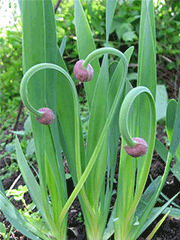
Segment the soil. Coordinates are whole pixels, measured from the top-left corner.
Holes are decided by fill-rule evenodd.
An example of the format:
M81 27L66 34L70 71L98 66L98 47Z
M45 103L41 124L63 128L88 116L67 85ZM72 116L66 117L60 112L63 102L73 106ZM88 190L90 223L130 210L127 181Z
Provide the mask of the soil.
M86 240L85 227L83 223L83 218L78 198L76 198L69 210L68 217L68 240ZM163 224L161 226L152 239L155 240L180 240L180 220L172 217L167 217ZM164 194L170 198L176 194L179 190L179 181L175 178L171 172L170 172L166 181L166 183L162 191ZM150 174L154 180L158 176L163 174L164 169L165 165L163 161L158 154L154 151L150 172ZM15 171L7 178L3 180L3 185L6 191L14 182L16 178L20 175L20 171ZM145 240L154 228L157 223L162 217L164 215L160 215L146 230L137 240ZM173 83L169 81L168 90L168 94L169 98L177 98L178 94L178 89ZM164 126L158 124L157 131L157 137L161 142L165 144L165 139L166 135L164 131ZM28 238L24 236L14 228L9 239L28 240ZM5 174L5 172L1 173L1 169L5 167L6 163L10 166L12 160L8 157L3 157L0 161L0 175ZM4 223L8 232L10 231L11 225L5 217L1 211L0 213L0 222ZM20 201L11 200L17 209L24 209L24 204ZM170 73L163 72L162 68L158 66L158 73L165 78L163 80L168 84L166 76ZM69 196L73 189L73 184L71 179L68 179L67 181L68 191ZM21 176L14 186L15 189L20 185L25 185ZM120 145L117 156L117 164L115 177L118 178L118 163L119 161ZM24 197L27 204L31 203L31 198L27 192ZM19 123L17 130L23 130L23 123ZM180 205L180 196L173 201L179 205ZM68 172L68 167L66 161L64 161L65 171ZM9 130L5 130L3 134L10 134ZM0 154L3 154L5 150L1 151L0 150ZM115 199L112 199L112 207ZM1 235L0 234L0 239L3 239ZM148 185L149 178L147 182Z

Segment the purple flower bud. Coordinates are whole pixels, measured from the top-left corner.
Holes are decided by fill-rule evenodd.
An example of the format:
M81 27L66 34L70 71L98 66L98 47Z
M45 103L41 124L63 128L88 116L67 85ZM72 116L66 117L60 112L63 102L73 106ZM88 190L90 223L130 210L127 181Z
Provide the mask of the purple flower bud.
M55 118L55 116L52 110L48 108L41 108L37 111L40 112L44 113L43 114L41 118L36 117L37 121L41 123L42 124L47 125L52 124Z
M147 151L147 144L145 140L141 138L135 137L134 139L133 137L133 142L134 140L137 144L133 147L130 147L126 145L124 146L125 150L130 156L135 157L139 157L145 155Z
M84 69L82 65L84 61L85 60L81 60L77 61L74 67L74 72L73 70L75 78L82 82L90 81L93 77L94 73L94 71L91 65L89 63L87 69Z

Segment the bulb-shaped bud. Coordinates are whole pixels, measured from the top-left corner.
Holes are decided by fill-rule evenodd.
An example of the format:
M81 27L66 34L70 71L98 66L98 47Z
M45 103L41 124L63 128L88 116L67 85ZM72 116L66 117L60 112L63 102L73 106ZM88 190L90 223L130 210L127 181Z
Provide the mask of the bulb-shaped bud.
M87 69L83 68L83 64L84 60L80 60L78 61L77 61L74 67L74 70L73 70L75 78L79 80L81 82L85 82L89 81L93 78L94 72L94 71L91 65L89 63Z
M141 138L136 137L132 139L134 140L133 141L137 143L134 147L130 147L127 145L124 146L125 150L130 156L135 157L139 157L145 155L147 151L147 144L145 140Z
M37 117L36 116L37 121L41 123L41 124L48 125L52 124L55 118L55 116L52 110L48 108L41 108L37 111L43 113L42 117L41 118Z

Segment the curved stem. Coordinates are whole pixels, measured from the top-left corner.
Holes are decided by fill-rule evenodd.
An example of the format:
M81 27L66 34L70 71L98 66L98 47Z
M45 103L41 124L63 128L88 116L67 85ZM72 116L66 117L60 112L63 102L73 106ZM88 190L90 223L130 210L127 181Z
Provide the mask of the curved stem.
M26 72L23 77L21 83L20 88L20 92L21 98L24 104L27 108L30 111L36 116L39 118L41 118L43 115L44 114L37 111L39 110L37 110L30 104L27 94L27 86L28 82L35 72L39 69L36 64L36 66L33 67Z
M135 141L133 141L130 135L128 127L128 122L129 112L132 105L135 99L139 94L145 92L146 94L147 92L150 99L154 99L153 98L152 94L148 88L141 86L140 86L131 90L126 96L124 100L124 103L121 108L119 122L120 131L123 137L128 145L128 146L133 147L137 144Z
M127 63L126 58L125 60L124 55L124 54L118 50L114 48L110 47L105 47L95 50L88 55L84 61L82 65L86 70L88 66L88 65L92 60L105 54L112 54L117 56L121 58L122 60L123 58L123 62L126 62L126 63L123 64L127 65ZM127 67L129 66L125 66Z

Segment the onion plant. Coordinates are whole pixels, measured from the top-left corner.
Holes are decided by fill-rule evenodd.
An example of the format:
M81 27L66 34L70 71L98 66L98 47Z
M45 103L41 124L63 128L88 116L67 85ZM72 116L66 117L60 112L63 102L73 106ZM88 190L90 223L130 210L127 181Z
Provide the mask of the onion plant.
M156 91L156 60L155 29L153 0L142 0L138 60L138 75L137 86L133 88L127 77L128 71L128 65L134 48L130 47L123 53L119 50L109 46L109 35L117 1L106 0L106 46L96 50L91 30L83 9L79 0L74 0L75 23L79 60L74 67L74 75L79 81L84 83L89 110L88 129L88 135L86 144L84 143L77 91L73 80L67 69L62 56L65 44L64 39L60 48L57 47L56 30L52 4L51 0L41 0L37 1L19 0L22 15L23 37L23 69L24 75L21 83L20 92L24 105L29 109L35 145L38 168L38 181L30 169L22 151L17 136L16 145L17 160L23 177L33 201L36 205L41 217L35 222L31 222L20 215L6 197L1 184L0 203L0 208L12 224L25 235L31 239L67 239L67 213L74 200L78 195L84 218L87 236L89 240L108 239L113 232L116 240L135 240L154 219L150 214L156 202L165 181L173 154L168 155L167 166L164 174L158 186L153 192L153 196L145 207L141 207L143 194L151 163L155 143L156 123L156 109L155 105ZM121 136L121 152L119 168L117 199L112 213L108 223L114 179L119 138ZM62 157L62 150L66 158L75 188L68 199L67 188ZM110 54L119 59L109 64L108 58ZM98 59L102 57L101 65ZM113 222L113 228L108 227ZM162 212L166 205L158 213Z

